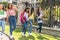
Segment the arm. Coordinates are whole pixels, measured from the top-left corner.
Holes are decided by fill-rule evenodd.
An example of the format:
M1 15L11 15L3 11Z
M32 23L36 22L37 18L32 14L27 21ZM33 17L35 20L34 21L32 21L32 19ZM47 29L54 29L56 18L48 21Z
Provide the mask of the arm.
M4 11L4 18L8 17L7 16L7 13Z
M17 13L18 9L18 8L14 6L13 5L13 8Z
M42 14L38 17L41 18L42 18L43 15Z
M7 9L6 14L6 16L9 17L9 11Z
M32 14L28 13L28 17L32 16L30 15Z
M42 18L43 17L42 12L41 10L40 12L40 16L38 16L38 18Z

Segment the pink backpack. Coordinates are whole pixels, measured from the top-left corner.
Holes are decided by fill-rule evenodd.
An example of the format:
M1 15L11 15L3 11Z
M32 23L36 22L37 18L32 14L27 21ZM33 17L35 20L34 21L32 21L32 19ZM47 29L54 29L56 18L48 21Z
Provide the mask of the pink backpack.
M24 13L26 12L22 11L24 12L21 12L20 16L20 20L23 25L24 22L25 21L26 21L26 17L24 17ZM24 20L24 21L23 21L23 20Z

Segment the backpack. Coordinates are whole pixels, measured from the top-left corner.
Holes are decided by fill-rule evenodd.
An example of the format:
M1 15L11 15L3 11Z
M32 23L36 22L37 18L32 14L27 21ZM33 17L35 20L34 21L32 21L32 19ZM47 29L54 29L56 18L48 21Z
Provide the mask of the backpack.
M26 22L26 17L24 15L25 11L23 11L22 13L21 11L20 18L20 22L23 24L25 20ZM23 21L23 20L24 20L24 21Z

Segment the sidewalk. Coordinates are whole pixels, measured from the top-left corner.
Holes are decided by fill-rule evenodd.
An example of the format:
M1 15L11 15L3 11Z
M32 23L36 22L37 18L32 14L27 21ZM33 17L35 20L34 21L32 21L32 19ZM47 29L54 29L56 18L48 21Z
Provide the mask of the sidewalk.
M49 34L55 36L59 36L60 38L60 28L56 28L52 27L51 28L47 27L42 27L42 33L47 34ZM35 30L38 26L33 25L33 27Z

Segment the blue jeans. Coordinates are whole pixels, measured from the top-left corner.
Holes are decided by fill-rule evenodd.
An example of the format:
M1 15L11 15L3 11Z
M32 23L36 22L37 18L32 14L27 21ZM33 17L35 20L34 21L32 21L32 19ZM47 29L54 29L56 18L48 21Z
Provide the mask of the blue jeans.
M25 34L26 34L26 30L28 25L27 23L29 23L27 21L23 23L23 28L22 32Z
M40 34L42 29L42 24L44 23L38 23L39 27L38 26L37 31L38 29Z
M11 36L13 31L16 27L16 17L14 16L10 16L9 19L10 30L10 34Z
M5 19L0 19L0 25L2 28L2 34L4 32L5 26Z
M29 22L30 22L29 33L33 32L32 31L32 24L33 20L30 19Z

